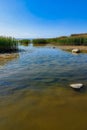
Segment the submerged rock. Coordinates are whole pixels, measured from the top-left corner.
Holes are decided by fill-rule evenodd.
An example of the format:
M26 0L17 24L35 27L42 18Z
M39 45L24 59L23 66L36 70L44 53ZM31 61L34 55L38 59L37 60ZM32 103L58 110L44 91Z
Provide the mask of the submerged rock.
M70 87L74 89L81 89L84 85L80 83L75 83L77 84L70 84Z
M80 53L80 50L78 49L74 49L73 48L72 53Z

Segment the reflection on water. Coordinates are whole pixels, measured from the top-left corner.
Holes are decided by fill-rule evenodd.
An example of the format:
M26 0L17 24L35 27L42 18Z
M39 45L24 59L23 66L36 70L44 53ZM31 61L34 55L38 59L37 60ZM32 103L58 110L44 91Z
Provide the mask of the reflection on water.
M29 46L30 43L21 43L22 46Z
M68 130L68 129L73 130L86 130L87 128L87 103L86 105L87 99L87 92L86 88L87 82L87 56L86 54L74 55L56 48L56 49L51 48L46 46L36 47L31 45L27 47L21 46L20 49L24 49L26 51L20 52L20 57L16 60L10 62L2 68L0 68L0 129L3 130L20 130L18 129L25 130L29 130L27 129L34 130ZM69 86L70 83L74 83L75 82L80 82L85 84L85 91L80 93L80 92L73 91Z

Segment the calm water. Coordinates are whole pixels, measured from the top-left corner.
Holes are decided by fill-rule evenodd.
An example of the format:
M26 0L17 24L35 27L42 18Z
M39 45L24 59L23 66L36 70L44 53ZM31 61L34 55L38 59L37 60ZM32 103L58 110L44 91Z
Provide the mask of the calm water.
M22 50L17 57L17 58L9 60L2 61L1 59L0 64L0 130L20 130L18 129L25 130L59 130L69 130L67 129L74 130L86 130L87 128L87 92L86 88L87 84L87 54L83 54L75 55L68 52L63 51L57 48L55 49L51 48L53 47L43 46L39 46L33 47L32 44L27 47L21 46L20 49L23 49ZM84 84L85 84L85 88L79 92L73 91L69 86L70 83L78 83L80 82Z

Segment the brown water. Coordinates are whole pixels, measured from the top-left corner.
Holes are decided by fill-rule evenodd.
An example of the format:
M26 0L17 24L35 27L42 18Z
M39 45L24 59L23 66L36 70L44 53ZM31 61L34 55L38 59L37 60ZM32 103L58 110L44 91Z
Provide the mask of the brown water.
M26 51L19 53L20 57L12 61L7 62L5 65L0 68L0 130L86 130L87 128L87 92L86 87L87 81L86 83L87 76L86 72L87 68L86 69L87 63L87 55L83 54L77 55L76 56L58 49L54 49L46 47L33 47L29 46L29 48L23 47ZM76 82L76 81L80 82L80 81L85 84L85 89L84 89L80 91L76 91L72 90L69 86L70 83Z

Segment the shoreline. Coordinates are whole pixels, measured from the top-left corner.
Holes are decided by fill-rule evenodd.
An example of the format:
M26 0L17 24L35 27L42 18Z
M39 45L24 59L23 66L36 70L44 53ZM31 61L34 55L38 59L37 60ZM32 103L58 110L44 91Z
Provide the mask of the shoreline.
M62 49L62 50L72 52L73 49L79 49L80 51L80 53L87 53L87 46L57 46L57 48Z
M82 50L82 51L86 50L87 52L87 46L55 46L61 49L68 50L77 49L75 48Z
M82 52L80 53L87 53L87 46L81 46L69 45L60 45L52 44L48 44L49 48L50 47L58 48L65 51L70 51L71 53L73 49L78 49Z
M48 44L47 46L49 47L53 47L58 48L65 51L70 51L70 52L74 49L78 49L82 52L80 53L87 53L87 46L81 46L69 45L70 46L66 45L61 45L63 46L52 44ZM20 55L17 53L1 53L0 56L0 60L3 59L10 59L18 57Z
M3 53L5 54L0 54L0 60L5 59L11 59L15 58L19 56L19 54L15 53L9 53L11 54Z

